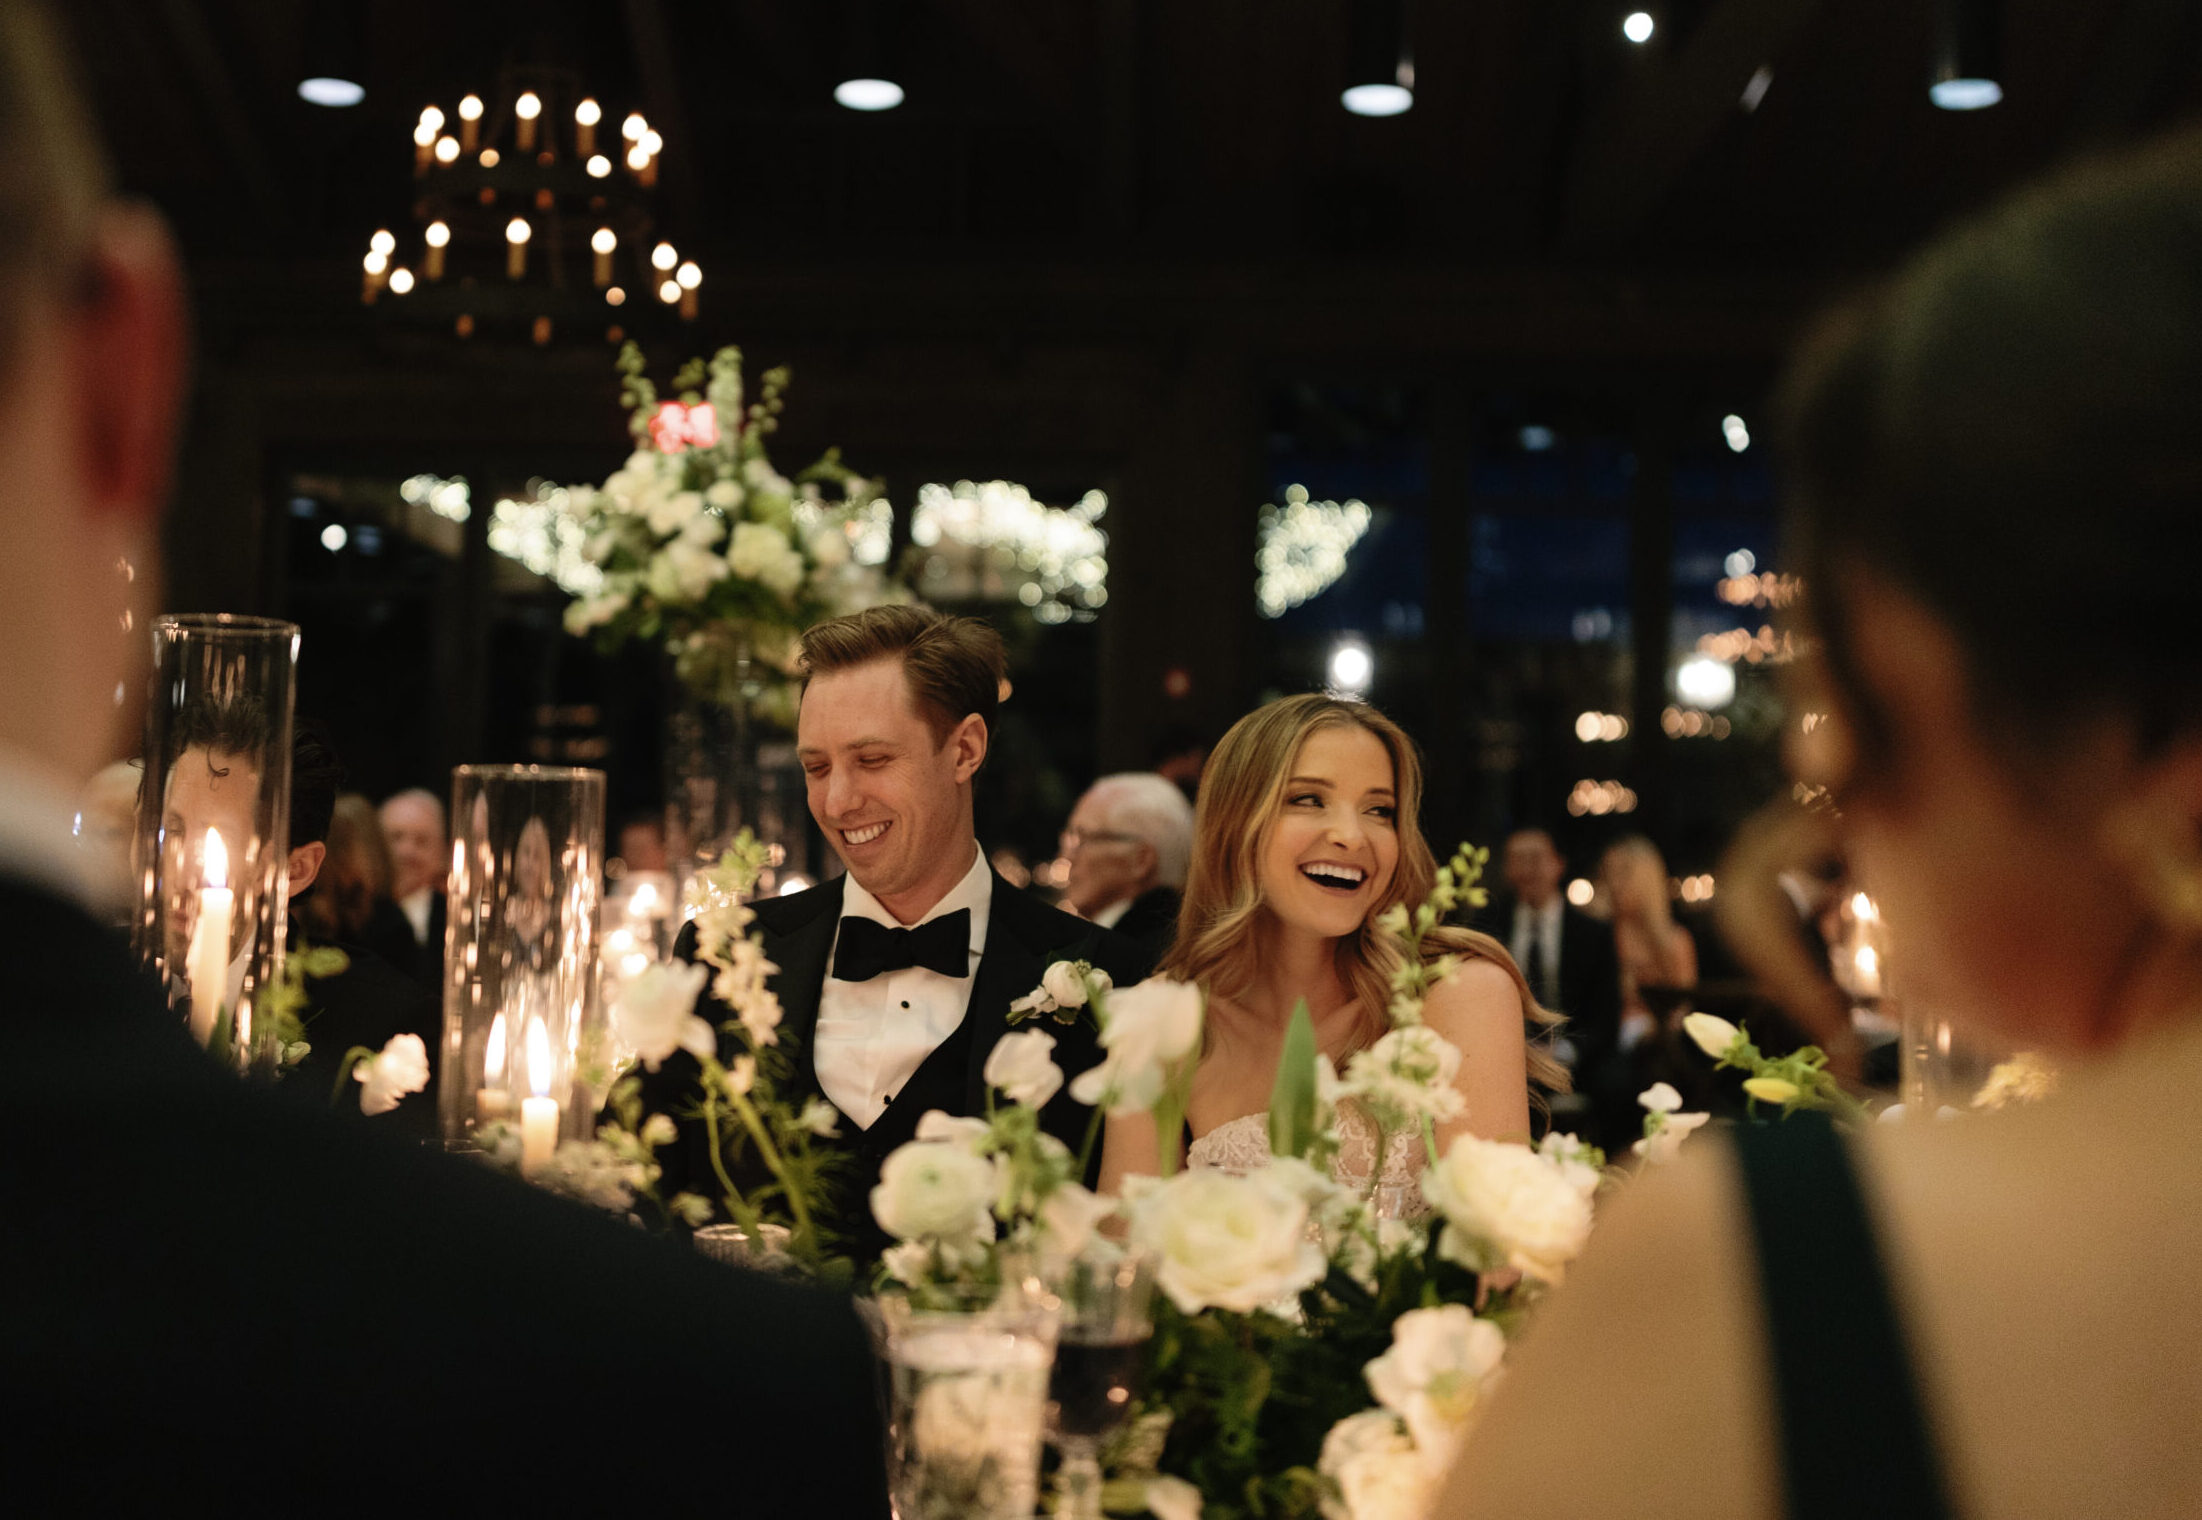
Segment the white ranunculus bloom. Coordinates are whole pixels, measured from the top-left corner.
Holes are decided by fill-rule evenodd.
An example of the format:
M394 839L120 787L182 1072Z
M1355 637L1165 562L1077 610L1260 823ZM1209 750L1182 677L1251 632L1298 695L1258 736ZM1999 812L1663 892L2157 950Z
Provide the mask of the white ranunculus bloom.
M1591 1199L1564 1166L1524 1146L1467 1136L1458 1137L1438 1164L1423 1174L1424 1197L1447 1219L1439 1244L1442 1255L1480 1271L1508 1265L1545 1282L1558 1283L1587 1240L1592 1222Z
M989 1135L989 1127L985 1120L967 1116L953 1116L937 1109L927 1111L921 1118L915 1132L916 1141L953 1143L974 1151Z
M996 1188L993 1164L963 1146L933 1141L912 1141L892 1151L881 1168L880 1183L869 1194L874 1216L885 1231L899 1239L964 1240L993 1237L993 1219L988 1209Z
M1056 1044L1054 1037L1038 1029L1007 1034L995 1045L982 1071L986 1083L1004 1094L1010 1101L1035 1110L1044 1106L1063 1085L1063 1073L1050 1056Z
M616 1041L634 1051L652 1073L677 1050L685 1049L700 1060L716 1053L716 1036L709 1022L694 1013L696 1002L711 973L706 966L670 961L651 964L619 989L612 1001L611 1022Z
M1348 1063L1343 1090L1361 1099L1388 1126L1418 1125L1425 1118L1442 1123L1463 1109L1465 1101L1453 1084L1461 1063L1461 1051L1428 1026L1417 1025L1392 1030L1367 1049L1354 1054Z
M1683 1113L1678 1112L1665 1115L1665 1121L1658 1129L1634 1143L1633 1151L1653 1164L1664 1164L1673 1160L1689 1135L1710 1120L1711 1114L1702 1112Z
M1100 1043L1108 1055L1102 1065L1080 1075L1070 1087L1073 1098L1090 1106L1109 1096L1109 1113L1120 1117L1149 1110L1161 1095L1171 1067L1191 1053L1199 1042L1203 1012L1203 998L1196 985L1154 978L1108 996Z
M1421 1520L1427 1513L1442 1474L1416 1448L1394 1414L1374 1408L1342 1419L1326 1436L1318 1464L1320 1472L1338 1484L1342 1496L1323 1499L1321 1508L1326 1520Z
M1140 1194L1130 1206L1132 1242L1156 1254L1158 1285L1189 1315L1210 1306L1248 1313L1296 1294L1321 1279L1327 1266L1322 1248L1308 1239L1309 1207L1290 1182L1268 1168L1242 1176L1196 1167Z
M1146 1479L1143 1497L1146 1508L1155 1520L1201 1520L1202 1498L1198 1487L1183 1479L1164 1474Z
M1466 1434L1486 1384L1498 1370L1506 1349L1505 1337L1495 1324L1479 1318L1465 1305L1453 1304L1406 1312L1393 1323L1393 1345L1364 1369L1368 1385L1379 1403L1400 1416L1426 1460L1447 1462Z
M1041 987L1059 1008L1077 1008L1086 1006L1088 995L1085 977L1089 974L1099 982L1106 993L1111 985L1106 974L1077 962L1057 961L1049 966L1043 976Z
M1639 1094L1638 1103L1648 1111L1658 1113L1673 1113L1680 1109L1683 1101L1678 1091L1671 1084L1661 1081Z
M425 1087L430 1073L425 1043L417 1034L403 1033L391 1037L380 1053L355 1065L352 1076L361 1083L360 1104L363 1115L377 1115L394 1110L405 1095L419 1092Z
M1684 1018L1684 1031L1703 1052L1717 1060L1723 1057L1741 1033L1738 1027L1725 1019L1701 1012L1692 1012Z

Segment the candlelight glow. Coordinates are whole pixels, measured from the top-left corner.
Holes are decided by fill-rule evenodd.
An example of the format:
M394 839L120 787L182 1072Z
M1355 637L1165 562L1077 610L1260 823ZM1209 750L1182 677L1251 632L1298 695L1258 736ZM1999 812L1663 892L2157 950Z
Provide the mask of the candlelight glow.
M626 299L624 290L617 286L612 286L606 290L606 298L607 304L614 306L622 305Z
M646 121L640 113L631 113L625 120L622 127L622 138L631 141L641 138L648 129Z
M463 121L478 121L483 114L484 108L482 100L477 95L469 94L460 101L457 112Z
M584 126L594 126L602 120L601 107L592 99L584 99L575 108L575 119L578 124Z
M684 290L692 290L700 286L702 275L699 267L693 260L680 265L675 278L679 287Z
M210 888L223 888L227 886L228 864L228 852L217 830L210 827L207 832L204 847L204 885Z
M393 253L395 249L395 238L391 232L385 229L375 231L370 240L371 251L385 255Z
M363 260L363 268L367 274L381 276L388 267L388 255L380 251L370 251Z
M662 242L654 248L652 255L652 264L657 270L671 272L679 261L677 252L670 243Z
M458 142L455 138L444 136L435 141L434 156L439 163L449 165L455 162L461 150Z
M1867 894L1860 892L1853 895L1851 906L1854 916L1862 922L1871 922L1878 921L1878 907Z
M410 292L414 286L414 277L409 270L401 266L392 270L389 276L389 286L393 293L401 296Z
M548 1098L552 1075L552 1059L547 1031L541 1019L536 1017L529 1022L526 1050L529 1086L537 1098Z
M655 157L662 151L663 138L653 130L648 130L637 140L637 144L648 156Z
M484 148L481 153L479 161L483 167L488 168L496 167L500 161L500 156L495 148Z
M630 149L626 156L625 162L629 169L639 172L648 165L650 156L645 150L638 146Z
M656 912L659 904L658 893L654 883L644 882L636 886L630 898L629 913L634 916L649 916Z
M488 1037L485 1054L485 1078L494 1085L502 1076L506 1060L506 1034L504 1014L500 1012L494 1017Z
M424 121L416 127L413 139L416 145L423 148L431 147L438 135L436 129Z
M610 227L600 227L591 237L591 247L594 252L600 254L608 254L614 251L617 245L616 235Z
M673 304L679 300L681 292L679 285L675 281L668 279L660 285L658 293L662 302L666 304Z
M430 224L424 233L426 245L433 248L441 248L448 245L451 235L448 224L439 220Z
M440 108L432 105L425 107L420 117L420 125L434 132L440 132L444 125L446 118Z
M1878 952L1870 946L1862 946L1856 951L1855 964L1860 981L1871 985L1879 975Z
M520 95L514 105L515 116L522 120L535 120L540 114L543 105L539 97L530 90Z
M606 178L611 172L612 166L610 160L602 154L596 154L589 157L586 163L586 171L589 176L595 178Z
M516 217L508 223L505 236L510 244L523 245L527 243L532 235L529 223L523 218Z

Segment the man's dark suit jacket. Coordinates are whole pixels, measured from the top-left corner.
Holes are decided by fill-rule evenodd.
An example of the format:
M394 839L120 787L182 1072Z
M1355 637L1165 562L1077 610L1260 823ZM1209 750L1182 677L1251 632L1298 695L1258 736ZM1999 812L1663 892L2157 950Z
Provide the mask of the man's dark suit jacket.
M1148 960L1135 944L1011 886L996 874L993 883L986 944L963 1022L922 1064L870 1129L860 1130L844 1116L837 1148L846 1160L830 1225L844 1249L863 1263L890 1243L870 1216L869 1192L888 1153L911 1140L924 1113L935 1108L957 1116L983 1115L986 1103L985 1062L1002 1035L1011 1031L1009 1005L1036 989L1050 963L1086 959L1126 987L1147 974ZM778 1039L794 1065L792 1098L821 1095L812 1053L823 983L841 915L845 877L805 892L756 904L756 931L777 971L770 983L784 1010ZM714 1199L718 1193L701 1121L685 1121L680 1142L659 1151L665 1195L685 1188ZM1046 1016L1033 1016L1021 1027L1042 1029L1055 1037L1054 1059L1069 1079L1101 1061L1091 1014L1068 1026ZM686 1053L677 1053L643 1081L646 1108L676 1115L695 1088L700 1067ZM1068 1098L1067 1085L1041 1111L1041 1126L1076 1151L1083 1141L1093 1111ZM718 1025L733 1015L708 994L697 1010ZM697 935L691 923L676 942L676 955L693 962ZM741 1048L737 1036L721 1033L721 1059L730 1061ZM762 1179L753 1175L735 1177L744 1186Z
M1137 943L1158 963L1170 950L1174 942L1182 899L1178 890L1165 886L1157 886L1135 898L1113 927L1114 932Z
M1621 1006L1619 965L1611 926L1566 904L1562 904L1558 1011L1569 1020L1561 1032L1576 1048L1575 1070L1581 1079L1602 1068L1617 1049ZM1516 903L1513 898L1496 896L1475 925L1511 949Z
M9 1137L0 1164L0 1380L9 1389L7 1497L14 1512L322 1513L412 1506L493 1514L533 1505L566 1514L653 1508L766 1515L883 1516L882 1448L869 1344L846 1300L723 1268L593 1211L326 1113L326 1093L300 1096L237 1081L199 1051L107 933L80 911L38 890L0 879L1 1067L9 1074Z

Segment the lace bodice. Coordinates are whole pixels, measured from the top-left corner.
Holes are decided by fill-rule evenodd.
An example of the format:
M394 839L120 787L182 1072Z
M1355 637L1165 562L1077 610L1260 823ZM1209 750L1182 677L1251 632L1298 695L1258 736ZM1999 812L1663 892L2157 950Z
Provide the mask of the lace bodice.
M1253 1114L1232 1119L1194 1140L1188 1151L1188 1165L1244 1172L1266 1165L1271 1155L1266 1114ZM1375 1158L1376 1126L1364 1113L1343 1106L1338 1117L1340 1152L1332 1167L1334 1180L1357 1191L1367 1189ZM1420 1135L1408 1131L1391 1137L1379 1186L1390 1187L1412 1184L1419 1178L1424 1158Z

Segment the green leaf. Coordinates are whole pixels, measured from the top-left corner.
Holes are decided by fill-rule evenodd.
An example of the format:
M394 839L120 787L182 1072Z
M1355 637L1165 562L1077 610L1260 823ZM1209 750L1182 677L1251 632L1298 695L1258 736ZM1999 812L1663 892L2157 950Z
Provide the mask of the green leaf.
M1316 1137L1317 1083L1317 1044L1305 998L1296 1001L1287 1029L1268 1112L1268 1131L1273 1154L1303 1159Z

